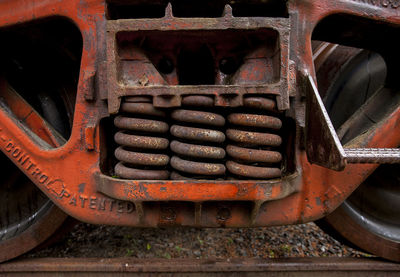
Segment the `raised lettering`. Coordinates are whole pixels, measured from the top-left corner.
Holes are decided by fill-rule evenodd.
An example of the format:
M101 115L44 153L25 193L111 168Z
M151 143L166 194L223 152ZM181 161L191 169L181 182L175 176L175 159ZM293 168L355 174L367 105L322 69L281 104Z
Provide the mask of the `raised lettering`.
M85 196L80 195L79 198L81 201L81 207L84 208L85 206L85 202L88 198Z
M106 199L102 198L100 200L99 198L98 205L98 210L104 210L106 209L105 205L106 207Z
M123 213L124 211L124 209L123 202L118 202L117 205L117 212L119 213Z
M39 181L42 185L43 184L48 180L48 176L47 176L43 174L43 175L40 176Z
M72 195L67 192L67 190L63 190L63 197L70 197L68 204L70 205L77 206L77 199L80 199L80 207L82 208L95 210L102 211L112 212L113 211L119 213L132 213L135 209L134 203L122 201L118 201L111 199L99 198L95 196L91 196L79 195L74 194ZM107 207L107 202L111 203L110 204L110 208Z
M39 168L37 168L32 172L32 176L36 177L34 176L39 175L40 175L41 171Z
M30 173L33 177L37 179L40 184L45 185L48 190L56 197L63 198L70 198L70 193L65 187L63 181L58 179L53 181L50 177L46 174L31 160L29 155L24 152L23 148L19 147L18 145L14 145L12 141L10 140L7 141L5 137L3 140L5 143L5 150L10 153L10 157L16 159L14 160L24 167L25 172Z
M126 212L128 213L132 213L134 211L134 207L133 203L129 202L126 202Z
M30 164L27 168L27 171L31 170L30 169L35 167L36 165L34 163L30 162Z
M60 198L64 198L62 197L69 198L70 196L70 194L67 189L64 188L61 192L60 194Z
M29 157L26 153L22 155L18 158L18 162L22 165L24 165L27 160L29 159Z
M76 206L76 200L77 202L75 195L73 195L70 200L69 203L71 205Z
M92 196L91 198L90 196L89 207L89 208L94 209L96 209L97 199L96 197Z
M10 142L8 142L8 143L5 148L5 149L7 152L11 152L11 151L14 147L14 145Z
M14 158L18 158L18 157L21 153L20 149L18 148L14 148L13 153L12 151L12 155Z
M46 174L31 160L30 156L19 147L15 145L10 140L6 143L5 137L3 140L6 144L5 150L10 153L9 155L17 161L20 165L24 166L26 172L28 172L34 177L35 177L40 184L45 185L48 190L56 197L60 199L69 197L68 204L74 206L78 205L77 201L80 201L80 208L88 208L94 210L98 210L121 213L132 213L135 209L134 204L130 202L118 201L112 199L98 198L95 196L75 195L77 194L72 195L65 186L62 180L59 179L53 180ZM83 183L79 185L79 192L83 192L85 184ZM400 0L395 2L397 6L400 1ZM109 207L107 207L107 202L109 202Z
M109 200L110 202L110 207L109 211L112 211L113 209L113 205L114 207L115 200Z

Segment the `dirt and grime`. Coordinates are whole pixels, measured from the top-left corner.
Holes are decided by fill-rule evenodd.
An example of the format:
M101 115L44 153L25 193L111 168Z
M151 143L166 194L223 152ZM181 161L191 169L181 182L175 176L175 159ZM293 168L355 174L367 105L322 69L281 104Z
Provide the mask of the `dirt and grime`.
M164 258L168 259L175 258L235 258L239 257L250 258L314 257L348 257L371 256L341 244L325 233L314 223L277 227L262 228L236 229L209 228L205 229L187 228L151 229L84 224L80 223L73 228L71 232L66 235L58 242L46 248L28 253L24 257L102 257L106 258L117 257L152 258Z

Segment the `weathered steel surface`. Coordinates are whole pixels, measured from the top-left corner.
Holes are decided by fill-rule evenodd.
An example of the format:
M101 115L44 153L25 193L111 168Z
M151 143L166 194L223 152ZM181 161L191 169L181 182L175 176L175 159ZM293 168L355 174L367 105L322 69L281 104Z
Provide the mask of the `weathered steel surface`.
M218 176L219 175L223 175L225 172L225 166L222 164L207 163L197 162L182 159L174 155L171 159L171 166L175 169L182 172L198 175L209 175L213 176L214 175Z
M221 200L222 201L249 201L253 200L257 201L262 200L262 201L279 199L289 195L298 190L298 184L296 183L298 176L294 175L282 180L254 181L249 181L233 182L229 180L222 181L218 180L211 181L207 180L175 181L153 181L125 180L113 178L99 173L96 179L96 184L99 190L107 195L112 195L118 199L123 199L135 201L168 201L173 200L198 202L204 199L211 201Z
M276 178L280 177L282 173L280 168L274 168L266 167L268 168L263 167L247 165L240 164L233 161L229 161L225 164L230 172L236 175L250 178L261 179L269 179Z
M289 45L295 68L292 75L301 70L314 77L311 42L312 30L323 18L334 13L348 14L394 25L400 25L399 9L378 4L370 4L357 1L313 1L309 0L289 1L289 18L235 18L228 15L210 20L206 18L188 19L169 16L159 19L125 20L106 22L104 0L38 1L12 0L0 2L0 26L4 27L56 16L65 17L75 23L82 33L83 50L79 83L71 137L63 146L49 150L42 147L4 107L0 108L0 148L35 184L61 208L69 214L85 222L137 226L159 226L160 209L147 209L145 201L237 201L229 208L231 216L222 222L217 215L217 208L202 211L182 208L176 211L179 222L184 225L211 226L262 226L305 222L319 218L335 209L378 166L353 164L346 166L342 172L335 172L310 163L303 148L301 132L305 120L300 108L304 103L299 93L292 98L295 105L289 107L289 80L289 70ZM124 180L110 177L102 173L100 166L104 158L104 142L100 125L102 119L109 116L108 111L118 113L121 96L152 96L151 100L141 102L159 107L175 108L203 101L204 105L210 105L211 101L203 95L211 96L216 107L266 107L266 110L296 108L292 113L297 129L291 131L293 152L289 159L294 163L293 172L286 172L282 179L266 181L261 180L249 181L230 180L224 181L206 180L156 181L168 177L168 171L161 170L164 175L135 177L136 173L130 172L132 180ZM218 42L225 41L228 28L246 31L257 29L265 37L277 43L271 50L279 50L279 60L269 56L267 69L277 65L270 80L264 84L242 84L243 78L255 78L260 69L260 52L250 53L245 59L245 70L240 73L240 84L227 84L228 80L223 78L220 84L210 85L167 86L165 79L156 76L151 63L138 52L133 56L120 52L125 61L135 61L135 66L121 66L130 74L138 74L134 84L128 79L117 80L117 52L116 33L124 32L119 39L129 41L129 33L144 32L150 37L153 31L170 32L189 30L191 32L217 32L209 37ZM352 147L395 148L400 144L400 132L393 132L400 127L400 110L397 109ZM156 150L168 148L169 140L157 135L139 135L132 137L129 132L116 134L115 141L121 145ZM233 141L252 145L261 143L280 147L282 136L268 133L231 129L226 136ZM250 213L243 209L239 201L267 201ZM194 127L174 126L174 135L187 134L193 135ZM35 118L35 124L46 131L46 122ZM103 72L106 55L110 66L108 75ZM215 133L219 143L226 139L223 132ZM15 115L20 100L15 100L17 105L9 104ZM267 95L273 99L255 99L255 95ZM163 123L160 130L167 130L164 119L154 119ZM143 110L135 109L134 113L148 113L143 104ZM123 104L121 108L131 112L133 108ZM154 42L166 41L162 36ZM108 95L108 105L103 101ZM159 117L161 112L150 116ZM144 182L138 179L151 179ZM150 76L143 77L144 72Z
M134 98L132 97L122 104L121 111L126 116L117 116L114 120L114 125L121 130L114 135L114 141L120 145L114 152L115 157L120 161L114 168L115 174L121 178L132 179L152 179L156 180L169 179L170 172L164 168L158 169L167 166L171 158L163 153L168 147L170 141L162 136L169 131L169 126L164 120L166 113L154 107L151 103L147 103L148 99ZM146 153L149 151L157 151L157 153ZM142 119L143 116L152 118ZM127 148L129 147L134 148L134 150ZM144 166L147 168L139 168Z
M183 109L178 109L171 112L171 117L180 124L191 125L195 124L199 128L186 127L188 126L175 125L171 127L171 134L177 139L183 139L184 143L177 141L171 142L171 149L175 154L183 156L183 158L176 156L171 157L171 167L179 172L174 173L174 179L182 173L190 174L191 178L199 179L199 176L220 176L225 174L226 169L222 160L225 156L225 150L219 146L225 141L225 134L219 130L225 125L225 118L217 113ZM212 143L212 145L202 145L208 143ZM207 105L204 98L202 102ZM198 161L199 158L207 160Z
M191 140L208 142L221 143L225 141L225 134L219 131L215 130L199 128L182 126L178 125L173 125L170 130L172 135L178 138Z
M205 260L191 259L145 259L115 258L111 259L97 258L72 258L68 259L52 258L43 258L39 259L24 259L0 264L0 275L19 276L26 274L37 276L45 276L57 274L57 276L146 276L164 276L173 274L175 276L263 276L267 274L275 276L397 276L400 272L400 265L375 259L347 258L298 258L276 259L209 259Z
M263 115L245 114L241 114L233 113L228 116L228 121L233 124L237 125L253 127L268 128L275 129L279 129L283 126L281 120L275 117L267 116Z
M183 110L179 109L172 112L171 115L172 118L178 121L201 124L209 125L214 126L223 126L225 123L225 119L223 116L213 113L200 111L188 110Z
M357 149L349 148L345 148L346 160L350 163L374 163L383 164L400 163L400 149L396 148L386 149L388 148L361 148Z
M307 95L308 103L306 110L306 147L308 160L313 163L335 170L343 170L346 165L345 158L345 153L342 145L325 108L316 86L311 76L307 75L303 77L304 85L306 89L305 94Z
M172 151L178 154L192 156L190 157L200 158L221 159L225 158L225 151L223 148L210 146L196 145L192 144L182 143L178 141L172 141L170 145Z
M121 144L119 145L129 146L141 149L165 149L168 147L169 143L168 139L155 137L141 136L138 135L134 136L127 134L122 133L124 132L119 132L115 134L114 138L116 143Z
M214 104L214 100L213 98L209 96L204 96L194 95L192 96L187 96L183 97L182 101L182 105L191 106L210 107L212 107Z
M327 113L313 81L310 76L306 76L306 82L308 102L306 117L306 138L307 154L309 161L335 170L343 170L347 163L366 163L387 164L400 162L400 150L396 148L389 149L385 148L348 148L344 149ZM348 121L345 123L351 125Z
M122 162L124 162L129 163L133 165L156 166L164 166L168 164L169 162L169 156L161 154L155 154L143 153L131 151L124 150L122 147L118 147L115 151L115 157Z
M273 134L268 133L252 132L233 129L228 129L226 132L229 139L235 142L246 144L255 145L253 146L261 145L277 147L281 145L282 143L282 139L280 136Z
M282 154L279 152L275 151L261 150L245 148L232 145L228 145L226 149L228 154L233 158L237 160L240 160L248 162L255 162L274 163L278 163L282 161Z
M266 113L273 111L276 105L273 100L263 97L252 97L244 99L244 106L249 108L247 113L230 113L227 118L233 129L226 129L227 137L231 140L226 149L230 157L226 164L228 170L234 175L244 177L258 179L268 179L282 177L281 164L282 156L278 148L282 143L282 136L270 132L278 132L282 126L282 122L275 114L263 115ZM244 127L248 130L239 130Z
M118 112L121 96L146 94L154 96L154 104L166 107L179 106L183 95L198 94L205 94L212 95L220 106L241 104L244 94L254 93L278 95L278 106L282 111L289 108L288 84L289 80L288 68L289 58L289 20L285 18L234 18L231 13L226 13L221 17L210 20L205 18L174 18L169 7L164 18L147 20L122 20L108 21L107 25L108 91L109 111L113 114ZM226 50L233 49L235 44L240 45L232 38L232 34L228 29L235 29L253 36L252 30L258 30L259 34L263 36L263 40L268 37L277 44L268 42L268 48L264 47L255 50L244 58L245 62L235 75L236 84L229 84L224 82L224 78L220 79L220 84L212 86L190 86L180 87L175 84L168 86L159 82L151 81L154 75L148 60L142 61L141 66L132 67L129 71L129 76L145 76L146 83L120 83L117 77L119 70L118 64L130 58L121 55L118 49L118 44L127 41L132 41L139 36L148 33L146 39L158 41L158 45L165 46L164 36L168 38L168 49L176 49L184 41L198 41L198 36L202 31L202 37L209 36L208 42L210 46L217 42L225 46ZM218 59L223 58L226 54L223 49L217 48L213 50L216 54ZM154 30L162 31L157 38L150 38ZM176 31L186 31L178 36L175 35ZM277 52L280 54L271 57L270 52ZM134 64L141 63L135 59ZM231 46L228 41L232 40Z

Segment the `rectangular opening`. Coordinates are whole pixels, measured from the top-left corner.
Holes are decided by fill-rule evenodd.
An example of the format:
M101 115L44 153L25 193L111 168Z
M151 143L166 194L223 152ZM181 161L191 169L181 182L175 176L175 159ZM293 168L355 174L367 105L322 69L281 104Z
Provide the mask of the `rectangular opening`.
M221 31L175 31L165 32L155 31L121 32L117 33L116 41L117 41L119 81L126 86L175 85L222 85L269 84L279 81L280 75L280 58L279 33L273 29ZM146 80L143 79L143 74L146 74Z

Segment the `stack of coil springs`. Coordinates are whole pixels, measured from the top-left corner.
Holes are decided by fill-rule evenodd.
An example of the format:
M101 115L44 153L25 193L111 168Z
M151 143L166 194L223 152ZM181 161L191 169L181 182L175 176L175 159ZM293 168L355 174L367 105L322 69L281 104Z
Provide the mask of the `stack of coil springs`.
M282 140L280 136L273 133L282 128L282 121L277 117L264 114L274 112L275 108L275 101L267 98L255 97L244 98L244 111L241 113L232 113L228 115L228 120L231 125L229 129L227 129L226 134L230 141L226 148L229 158L226 164L228 170L235 176L256 179L267 179L276 178L281 176L281 170L278 166L282 160L281 152L274 150L282 144Z
M171 159L171 165L174 171L170 178L177 179L193 178L202 179L210 177L217 177L224 176L226 170L223 161L225 154L225 150L220 147L225 142L225 135L222 130L225 124L225 118L217 113L198 110L213 107L213 98L208 96L188 96L183 99L183 106L188 106L192 109L178 109L172 112L171 118L178 123L170 128L170 132L174 139L171 143L170 147L174 155Z
M166 154L168 150L169 141L165 136L169 130L169 125L165 122L166 116L165 112L155 108L149 99L143 98L127 98L121 105L121 114L114 119L115 126L120 129L114 136L115 142L120 145L115 151L115 157L120 161L115 167L115 174L119 177L126 179L145 180L161 180L168 179L170 174L166 167L169 163L169 156Z
M274 100L260 96L244 98L243 107L222 109L218 112L212 96L187 96L182 99L182 107L173 110L167 115L165 111L155 108L150 100L141 97L127 98L121 105L121 114L115 118L114 123L119 130L115 135L115 141L119 146L115 152L115 157L119 160L114 170L116 175L121 178L139 180L157 180L212 179L216 180L231 179L268 179L280 177L282 156L279 150L282 140L278 133L282 126L282 122L276 115L276 104ZM170 128L167 121L174 122Z

